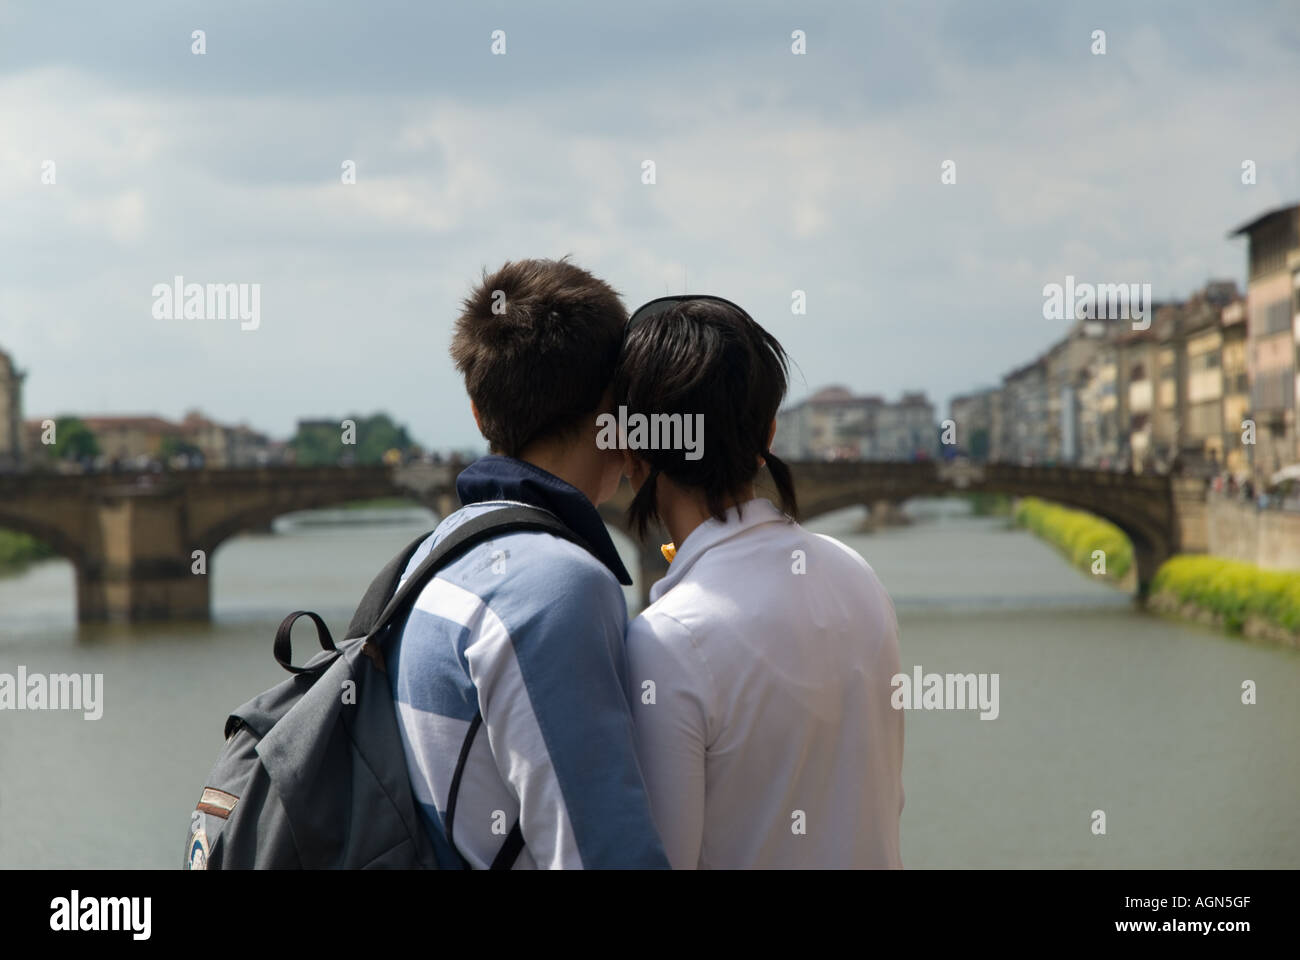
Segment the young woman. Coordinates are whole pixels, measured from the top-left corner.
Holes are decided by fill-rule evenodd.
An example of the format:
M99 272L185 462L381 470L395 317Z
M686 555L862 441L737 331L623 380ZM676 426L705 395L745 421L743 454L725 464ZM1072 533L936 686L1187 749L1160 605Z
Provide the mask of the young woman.
M676 415L703 425L703 442L692 449L627 449L626 469L636 494L628 512L633 528L643 536L658 522L671 538L669 572L651 591L651 603L630 627L627 643L638 756L649 790L653 815L674 868L900 867L899 832L904 715L891 707L891 680L899 671L898 628L892 602L870 566L852 549L827 536L811 534L795 521L796 499L790 469L770 452L778 409L786 392L788 360L780 344L738 306L716 297L669 297L651 301L630 317L615 386L616 402L625 406L629 422ZM765 465L781 505L755 495L755 480Z

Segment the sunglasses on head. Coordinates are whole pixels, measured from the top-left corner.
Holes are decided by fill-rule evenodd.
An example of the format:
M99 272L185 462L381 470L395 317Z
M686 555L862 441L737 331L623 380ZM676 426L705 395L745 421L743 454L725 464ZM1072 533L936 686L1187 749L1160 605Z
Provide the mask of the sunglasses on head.
M721 297L710 295L673 295L654 299L637 308L630 316L625 327L625 334L637 325L645 320L663 313L679 304L692 301L709 301L722 304L731 307L747 318L753 320L745 310L733 302Z

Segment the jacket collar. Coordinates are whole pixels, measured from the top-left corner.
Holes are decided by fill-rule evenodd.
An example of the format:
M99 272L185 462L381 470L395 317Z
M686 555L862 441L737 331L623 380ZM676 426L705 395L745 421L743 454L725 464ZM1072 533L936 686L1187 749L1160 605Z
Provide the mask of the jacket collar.
M756 498L728 509L725 523L712 518L697 526L677 548L675 556L669 567L667 575L653 585L649 594L652 603L684 578L688 571L707 550L752 528L764 524L776 522L789 522L789 518L766 498Z
M630 585L632 581L597 510L583 493L562 479L528 462L500 455L488 455L475 461L459 474L456 485L460 502L465 505L487 501L512 500L549 510L589 545L595 556L605 564L622 584Z

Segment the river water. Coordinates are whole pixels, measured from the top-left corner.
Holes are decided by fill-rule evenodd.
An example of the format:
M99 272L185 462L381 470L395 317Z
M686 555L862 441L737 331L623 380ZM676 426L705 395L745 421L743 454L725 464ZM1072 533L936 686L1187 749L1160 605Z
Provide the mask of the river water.
M844 538L872 563L895 599L900 618L903 671L999 675L999 716L983 721L976 712L912 710L907 717L904 772L903 859L909 867L1300 867L1300 653L1222 637L1213 631L1140 613L1125 595L1070 568L1052 549L1001 520L966 516L957 502L913 504L917 523L864 536L855 532L862 517L852 510L819 519L809 526ZM104 715L95 721L70 712L0 712L0 867L177 867L190 815L221 742L228 711L284 677L269 650L276 622L292 608L316 609L340 635L370 576L433 518L407 510L334 525L283 517L273 534L240 536L226 543L212 559L214 619L212 623L77 627L72 567L58 560L0 579L0 672L103 673ZM1241 703L1242 683L1257 684L1257 704ZM1105 811L1105 835L1093 834L1094 811ZM635 570L632 546L620 540L629 568Z

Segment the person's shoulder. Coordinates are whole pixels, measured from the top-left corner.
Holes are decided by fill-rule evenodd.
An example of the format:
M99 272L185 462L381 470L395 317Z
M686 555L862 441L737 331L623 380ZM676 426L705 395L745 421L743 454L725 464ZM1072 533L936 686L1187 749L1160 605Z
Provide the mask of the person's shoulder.
M554 588L622 590L613 572L584 547L564 537L542 530L517 530L482 540L454 563L463 573L491 581L510 574L506 581L530 587L535 580L544 579ZM434 545L468 519L505 507L506 503L484 502L464 507L449 516L437 529L432 540ZM422 545L421 554L429 551Z
M517 530L483 539L441 569L424 591L445 595L448 584L469 603L484 604L505 620L518 622L545 614L585 609L619 616L626 623L626 603L619 583L613 572L581 545L546 531ZM406 576L444 538L470 518L497 508L497 504L475 503L450 514L413 555Z
M664 695L679 703L694 700L700 703L718 703L719 688L711 655L707 652L708 640L668 610L666 595L646 609L629 624L626 643L629 692L635 707L645 702L640 699L646 681L655 681ZM707 709L700 717L709 715Z
M875 576L874 570L865 558L849 545L831 536L824 534L811 534L819 541L832 545L842 554L852 559L855 564L870 575Z
M872 579L876 579L875 571L865 558L849 545L827 534L815 533L796 521L790 520L784 524L763 525L769 536L788 549L806 548L810 554L820 555L824 561L833 561L848 573L855 569L866 574Z
M679 589L668 593L647 607L629 623L627 638L628 650L644 654L657 650L669 650L683 653L695 651L698 646L696 635L687 622L689 611L681 609L679 602L686 591Z
M601 627L622 637L627 623L627 604L621 587L613 572L585 548L565 538L543 531L515 531L478 545L457 572L467 589L472 590L517 639L537 632L588 633Z
M621 587L613 572L584 547L563 537L544 531L521 531L512 533L498 539L495 546L504 554L497 559L508 568L514 560L516 577L513 582L522 588L544 587L553 595L560 594L580 597L592 592L621 594Z
M868 593L858 595L864 597L875 596L888 610L890 616L896 617L893 599L885 585L869 562L850 546L835 538L824 534L813 534L817 539L823 543L828 554L843 563L845 576L861 578L871 585Z

